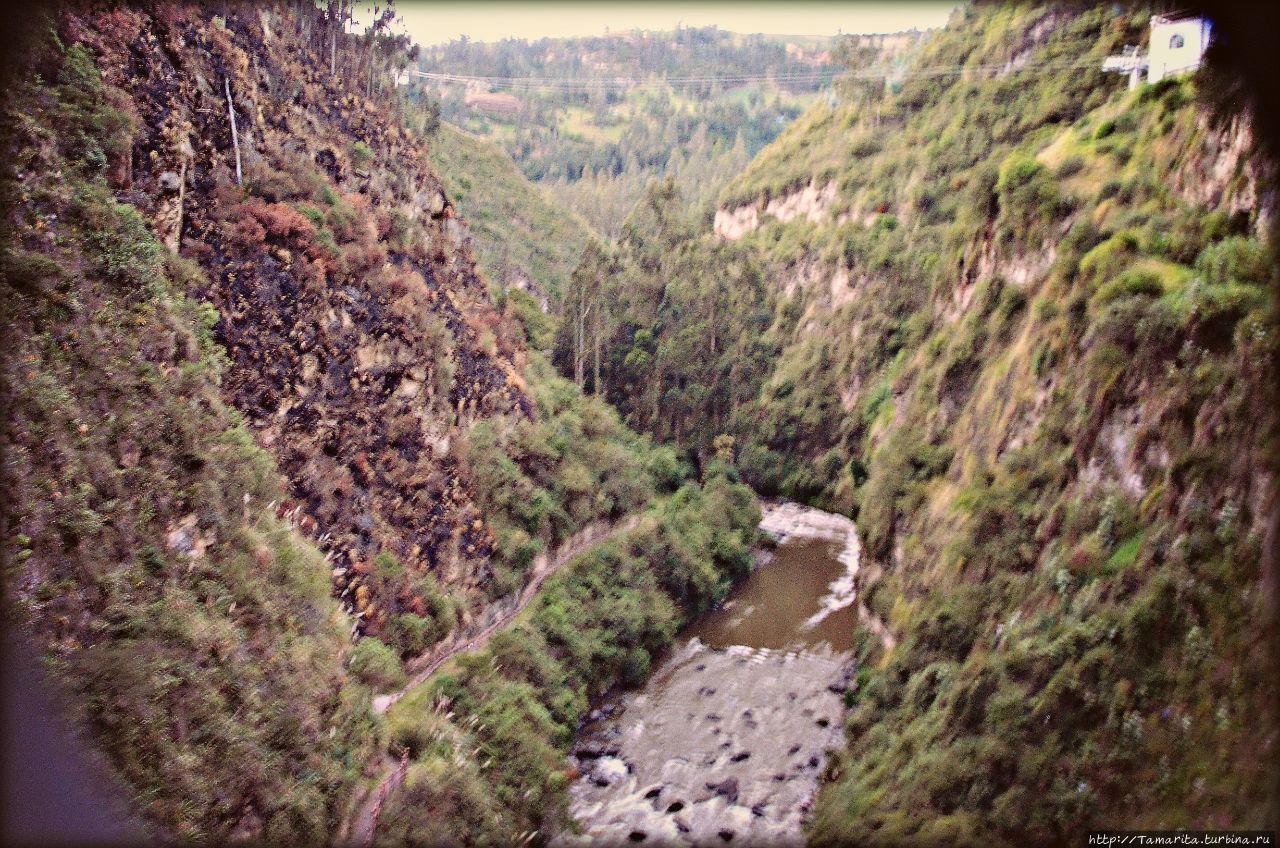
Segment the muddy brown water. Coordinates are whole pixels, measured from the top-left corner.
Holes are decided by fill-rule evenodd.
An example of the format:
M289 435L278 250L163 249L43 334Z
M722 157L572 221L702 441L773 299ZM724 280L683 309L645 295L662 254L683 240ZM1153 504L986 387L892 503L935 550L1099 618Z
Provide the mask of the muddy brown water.
M843 549L842 543L823 539L799 538L781 544L735 591L722 607L707 614L686 628L684 636L699 639L708 646L718 648L741 645L757 648L779 649L826 644L837 651L852 650L857 622L856 607L852 604L829 612L818 621L812 620L828 608L821 601L833 595L831 584L847 576L847 566L838 559Z
M859 547L853 523L841 517L786 503L766 505L761 527L780 542L723 605L688 626L641 690L612 693L594 712L575 742L574 763L582 774L569 790L577 833L560 834L552 844L771 845L802 844L802 826L829 751L841 747L844 709L841 691L852 671L850 654L858 624L852 580L858 566Z

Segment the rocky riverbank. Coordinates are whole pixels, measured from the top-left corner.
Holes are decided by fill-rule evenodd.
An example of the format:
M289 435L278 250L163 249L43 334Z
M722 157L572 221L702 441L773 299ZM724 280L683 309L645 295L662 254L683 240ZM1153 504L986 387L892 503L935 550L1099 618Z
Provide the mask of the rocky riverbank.
M739 646L717 651L693 639L656 674L644 691L605 705L600 718L585 729L573 756L583 776L571 790L573 813L584 831L580 837L560 839L557 844L572 845L627 841L682 845L720 845L730 841L776 845L802 843L801 822L810 805L827 752L841 743L843 704L838 692L847 656L822 649L780 651Z
M779 545L775 557L763 559L759 569L723 606L688 629L685 643L660 665L642 691L614 693L594 711L579 735L572 761L581 776L571 789L572 811L581 833L559 835L553 844L564 846L627 842L690 846L736 844L801 845L802 822L817 789L828 751L842 745L843 693L853 674L850 653L831 647L832 628L852 631L857 622L852 610L827 618L852 605L860 547L854 524L846 518L790 503L765 503L760 528Z

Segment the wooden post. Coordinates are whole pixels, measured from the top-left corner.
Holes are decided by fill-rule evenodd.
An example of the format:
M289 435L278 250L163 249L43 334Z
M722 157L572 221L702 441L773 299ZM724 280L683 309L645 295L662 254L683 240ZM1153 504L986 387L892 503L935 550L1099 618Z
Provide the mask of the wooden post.
M235 164L237 185L242 185L242 174L240 148L238 142L238 134L232 96L228 77L224 76L224 83L232 133L233 145L235 153Z

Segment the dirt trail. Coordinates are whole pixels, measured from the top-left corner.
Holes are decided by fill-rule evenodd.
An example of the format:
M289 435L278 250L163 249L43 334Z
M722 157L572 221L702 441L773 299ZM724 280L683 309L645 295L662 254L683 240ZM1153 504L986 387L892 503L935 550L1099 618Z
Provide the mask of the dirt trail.
M567 539L550 554L544 551L535 558L531 578L513 603L491 605L479 621L406 664L407 668L415 673L399 692L375 697L373 706L376 713L383 714L407 693L420 685L446 662L458 654L470 652L480 647L495 633L511 622L529 603L544 581L573 559L593 547L635 528L639 524L640 516L635 514L616 524L593 522Z
M351 829L349 838L340 838L338 843L366 848L372 845L377 821L383 804L388 796L403 783L408 763L408 754L406 750L390 771L361 805ZM388 756L387 761L389 768L392 761Z
M528 604L545 581L569 562L588 550L636 528L642 517L637 513L617 523L593 522L567 539L551 553L543 552L535 558L532 577L513 603L492 604L480 621L408 663L409 668L416 671L405 687L394 693L376 697L373 701L374 712L382 714L409 692L423 683L446 662L456 656L480 648L497 632L509 624ZM383 802L404 781L408 760L403 755L397 765L388 772L361 804L348 833L340 835L339 843L364 848L371 845Z
M511 623L518 614L525 609L545 580L572 560L588 550L635 528L641 520L641 515L633 515L616 524L594 522L567 539L552 552L542 552L535 560L531 579L514 600L491 605L479 621L407 664L414 675L400 691L375 698L372 704L376 713L383 714L408 693L422 684L444 664L457 655L479 649L497 632ZM408 762L403 756L396 766L388 756L384 777L362 802L348 833L339 835L338 843L365 848L372 845L383 801L404 781ZM892 651L898 642L888 627L864 605L858 603L859 620L879 637L887 651ZM804 535L814 535L812 527L799 530ZM776 504L761 503L767 509L778 509ZM800 528L793 526L786 528L794 534Z

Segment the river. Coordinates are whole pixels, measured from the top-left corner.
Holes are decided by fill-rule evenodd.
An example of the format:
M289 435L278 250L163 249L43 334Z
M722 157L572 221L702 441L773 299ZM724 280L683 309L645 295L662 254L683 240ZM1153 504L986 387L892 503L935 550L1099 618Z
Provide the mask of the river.
M581 775L570 789L572 813L581 833L558 836L556 845L642 843L669 845L802 844L802 823L817 788L828 750L842 747L843 688L851 676L851 651L857 626L854 585L860 550L854 524L846 518L788 503L764 505L761 529L779 543L773 551L760 553L760 564L721 606L688 626L641 690L611 693L579 733L573 755Z

